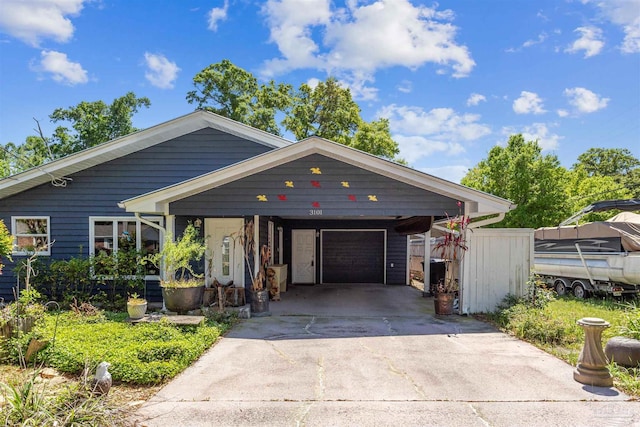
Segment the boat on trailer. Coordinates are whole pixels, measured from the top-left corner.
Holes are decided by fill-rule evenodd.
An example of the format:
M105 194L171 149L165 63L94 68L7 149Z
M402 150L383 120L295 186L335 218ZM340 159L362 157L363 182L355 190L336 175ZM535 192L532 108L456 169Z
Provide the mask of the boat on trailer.
M553 286L559 295L571 292L582 299L590 294L606 294L615 296L632 295L640 295L640 215L634 212L640 211L640 199L600 201L588 206L556 227L545 227L535 230L534 270L548 285ZM579 219L591 212L607 211L617 209L623 211L606 221L598 221L578 225Z

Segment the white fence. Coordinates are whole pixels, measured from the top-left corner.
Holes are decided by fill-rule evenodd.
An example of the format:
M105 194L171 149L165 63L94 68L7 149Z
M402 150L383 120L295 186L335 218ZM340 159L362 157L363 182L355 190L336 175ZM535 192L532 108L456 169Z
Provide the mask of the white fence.
M533 268L534 258L534 229L475 229L467 233L467 242L469 249L466 253L463 264L463 273L461 302L461 313L492 312L507 294L512 294L520 296L526 291L526 283Z

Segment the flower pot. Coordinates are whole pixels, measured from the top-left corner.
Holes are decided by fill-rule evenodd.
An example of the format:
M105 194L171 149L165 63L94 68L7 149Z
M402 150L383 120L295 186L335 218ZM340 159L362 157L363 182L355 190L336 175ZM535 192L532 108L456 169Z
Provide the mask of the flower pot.
M437 293L434 299L434 303L435 313L439 315L450 315L454 313L453 307L454 303L455 295L454 293Z
M261 316L270 316L271 314L269 310L269 290L251 291L251 300L250 304L252 316L260 317Z
M204 284L201 286L177 288L163 287L162 291L165 307L170 311L176 312L179 314L185 314L189 311L197 309L201 307L203 301L204 289Z
M147 302L146 301L142 302L127 302L127 311L130 319L141 319L145 315L147 308Z

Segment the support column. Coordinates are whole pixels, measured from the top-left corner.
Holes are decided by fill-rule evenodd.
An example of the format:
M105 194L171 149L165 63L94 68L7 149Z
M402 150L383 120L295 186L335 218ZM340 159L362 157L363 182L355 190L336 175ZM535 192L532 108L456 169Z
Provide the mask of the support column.
M609 387L613 386L613 379L607 367L607 360L602 348L601 337L603 330L610 326L609 322L599 318L583 318L577 321L577 324L582 327L585 333L585 340L584 345L579 357L576 370L574 372L574 380L583 384L602 387Z

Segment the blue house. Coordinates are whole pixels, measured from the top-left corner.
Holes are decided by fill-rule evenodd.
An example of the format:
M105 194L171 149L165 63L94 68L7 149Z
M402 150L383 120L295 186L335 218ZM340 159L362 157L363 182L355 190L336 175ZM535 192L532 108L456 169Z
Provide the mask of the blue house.
M242 248L230 238L248 220L254 221L258 247L265 244L271 249L271 264L287 264L288 282L297 284L358 283L409 284L409 234L426 231L432 222L459 213L458 201L462 202L464 213L472 217L497 215L496 221L513 207L511 202L318 137L292 142L206 111L196 112L102 144L16 175L0 180L0 216L15 237L14 262L8 263L0 280L0 297L11 299L16 280L12 268L26 255L24 248L41 242L44 249L39 255L56 259L96 255L99 251L118 252L119 236L135 236L136 248L159 251L166 231L178 236L190 221L207 237L207 258L202 267L208 281L233 282L239 286L250 287L243 263ZM148 298L159 299L158 275L151 274L146 277L149 284Z

